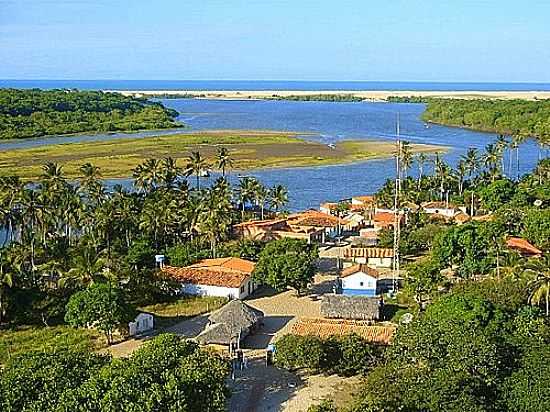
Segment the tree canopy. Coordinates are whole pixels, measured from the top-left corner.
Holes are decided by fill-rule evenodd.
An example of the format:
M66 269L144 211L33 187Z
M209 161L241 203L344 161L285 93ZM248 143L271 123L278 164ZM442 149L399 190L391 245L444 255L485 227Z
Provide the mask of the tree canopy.
M161 103L131 97L127 97L117 93L106 93L98 91L58 90L38 90L0 89L0 139L7 139L37 137L47 135L93 132L129 131L145 129L160 129L177 127L182 126L175 121L178 112L165 108Z

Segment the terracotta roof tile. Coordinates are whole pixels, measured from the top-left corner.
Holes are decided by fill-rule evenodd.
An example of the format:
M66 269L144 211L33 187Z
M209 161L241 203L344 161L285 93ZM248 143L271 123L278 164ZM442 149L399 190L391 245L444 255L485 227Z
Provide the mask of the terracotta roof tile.
M359 202L367 203L371 203L375 202L375 197L371 195L365 195L363 196L356 196L352 197L352 200L361 201Z
M323 338L327 338L331 336L341 336L354 333L373 343L384 344L390 344L396 329L394 326L386 325L381 326L377 325L371 325L367 322L363 321L344 320L336 319L301 318L292 325L291 330L292 334L304 336L311 335Z
M326 227L333 227L343 223L343 221L337 217L315 210L307 210L307 211L290 215L287 221L290 225L303 226Z
M346 268L341 271L341 277L345 277L353 275L353 274L361 272L366 274L375 278L378 278L380 275L379 271L373 268L372 268L365 264L359 264Z
M522 238L514 237L509 237L506 241L507 246L512 249L516 250L522 254L531 255L541 255L542 251L531 244L526 240Z
M254 268L255 264L246 260L232 257L230 258L208 259L202 260L192 265L184 267L163 266L162 271L166 276L182 283L198 284L203 285L236 288L240 286L246 278L250 276Z
M441 201L434 201L430 202L425 202L421 204L422 209L423 208L436 209L457 209L457 206L451 203L446 204L448 203Z

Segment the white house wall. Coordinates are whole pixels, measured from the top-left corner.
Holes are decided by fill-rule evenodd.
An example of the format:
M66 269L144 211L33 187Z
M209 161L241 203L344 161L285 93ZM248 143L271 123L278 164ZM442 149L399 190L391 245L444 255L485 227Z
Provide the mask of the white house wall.
M182 286L181 293L200 296L205 296L224 297L234 299L243 299L249 295L249 283L250 285L250 294L256 289L256 285L250 279L246 279L239 288L233 288L207 285L185 284Z

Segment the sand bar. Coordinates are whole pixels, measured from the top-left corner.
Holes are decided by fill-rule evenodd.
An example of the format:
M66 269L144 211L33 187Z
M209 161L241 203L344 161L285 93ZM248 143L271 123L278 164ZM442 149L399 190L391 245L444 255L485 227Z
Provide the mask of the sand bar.
M179 95L185 95L192 97L211 99L228 99L232 100L255 99L271 99L279 97L317 95L321 94L332 95L352 95L370 101L386 101L390 96L407 97L427 97L473 99L479 98L492 99L523 99L527 100L546 99L550 99L550 91L434 91L359 91L329 90L307 91L284 90L238 91L221 90L217 91L207 90L200 91L194 90L105 90L111 92L116 92L126 95L138 96Z

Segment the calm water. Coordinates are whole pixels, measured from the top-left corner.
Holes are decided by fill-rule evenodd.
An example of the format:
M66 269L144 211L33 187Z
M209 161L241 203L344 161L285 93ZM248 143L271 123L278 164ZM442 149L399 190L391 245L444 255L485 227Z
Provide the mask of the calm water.
M6 87L21 88L42 88L46 89L61 88L73 88L93 90L101 89L120 90L312 90L385 90L454 91L550 91L550 83L492 83L472 82L468 83L446 82L418 82L370 81L279 81L199 80L4 80L0 80L0 88Z
M401 136L412 142L444 145L450 147L450 151L444 156L453 166L469 147L483 148L496 137L491 134L474 132L466 130L433 125L428 128L419 118L425 107L421 104L358 103L255 101L193 100L181 99L177 100L164 100L163 103L179 111L181 120L190 125L193 130L220 129L267 129L317 133L306 138L326 143L349 139L395 139L396 113L400 113ZM290 195L290 209L295 210L316 207L322 202L375 192L389 178L393 177L394 165L392 159L371 161L348 165L264 170L251 171L246 174L255 176L267 185L282 184L289 188ZM532 141L527 141L520 149L521 173L529 172L538 160L538 146ZM417 172L415 165L409 174L415 176ZM214 173L208 180L212 181L217 177ZM128 186L130 181L121 181ZM234 172L232 180L237 180Z

